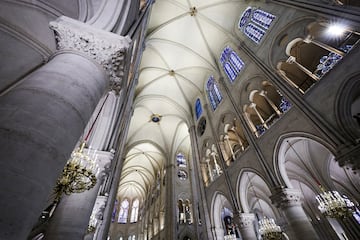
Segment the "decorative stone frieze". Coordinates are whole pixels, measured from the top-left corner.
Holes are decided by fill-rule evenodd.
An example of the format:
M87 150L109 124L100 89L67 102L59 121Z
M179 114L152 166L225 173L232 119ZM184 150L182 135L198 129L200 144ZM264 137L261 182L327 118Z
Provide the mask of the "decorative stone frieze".
M280 188L275 191L275 192L270 198L272 201L276 206L277 207L284 208L293 206L297 206L302 204L303 197L302 193L298 190L296 189L284 188Z
M50 28L55 31L55 36L58 50L68 50L77 51L93 59L104 68L110 78L110 87L118 92L124 76L125 60L127 49L129 48L131 40L128 36L124 37L113 33L98 29L79 21L63 16L54 21L50 22Z

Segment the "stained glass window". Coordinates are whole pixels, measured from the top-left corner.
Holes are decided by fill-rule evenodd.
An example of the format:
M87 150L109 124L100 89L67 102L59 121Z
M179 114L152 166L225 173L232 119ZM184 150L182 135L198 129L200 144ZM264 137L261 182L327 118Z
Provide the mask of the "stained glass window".
M220 91L218 86L213 76L210 76L207 83L207 92L209 100L213 110L215 110L223 98Z
M121 202L120 211L119 209L118 223L127 223L127 219L129 210L129 201L126 199Z
M229 46L225 47L220 57L220 62L222 63L224 71L231 82L233 82L236 78L245 65L244 63L236 53L236 52L231 49Z
M252 16L251 19L254 22L260 26L266 29L268 29L270 26L272 22L275 18L275 16L262 10L258 9L254 11Z
M179 170L178 172L178 176L180 180L185 180L189 177L188 176L187 172L183 170Z
M136 198L133 202L131 213L130 222L132 223L137 222L138 218L139 204L139 200L137 199Z
M180 167L186 167L187 163L186 164L186 159L184 155L185 154L179 153L176 155L177 165Z
M118 202L118 200L115 200L114 207L112 213L111 221L114 222L116 218L115 219L116 215Z
M259 44L262 38L265 34L265 31L263 30L259 27L254 24L250 23L245 27L244 31L245 35L255 42L255 43Z
M196 101L195 105L196 119L199 119L200 115L201 117L202 112L202 108L201 103L199 97Z
M250 7L248 7L243 13L240 18L239 22L238 27L241 31L243 31L246 36L256 43L259 44L261 40L272 23L276 16L273 15L269 13L259 9L254 9Z

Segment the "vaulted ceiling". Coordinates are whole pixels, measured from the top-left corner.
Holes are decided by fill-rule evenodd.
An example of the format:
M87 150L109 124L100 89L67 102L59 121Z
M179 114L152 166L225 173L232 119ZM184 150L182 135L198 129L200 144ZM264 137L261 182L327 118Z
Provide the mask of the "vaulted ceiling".
M134 110L127 141L127 155L123 166L123 170L118 193L119 197L132 199L138 197L142 199L146 196L147 191L151 186L157 173L162 166L175 160L175 155L179 150L189 157L190 151L190 141L188 129L194 121L194 104L197 97L201 97L204 93L204 87L208 77L212 74L217 77L219 70L218 59L223 48L234 39L237 22L241 12L246 8L245 4L238 0L156 0L153 5L145 43L146 47L141 61L139 81L136 91L136 98L134 104Z

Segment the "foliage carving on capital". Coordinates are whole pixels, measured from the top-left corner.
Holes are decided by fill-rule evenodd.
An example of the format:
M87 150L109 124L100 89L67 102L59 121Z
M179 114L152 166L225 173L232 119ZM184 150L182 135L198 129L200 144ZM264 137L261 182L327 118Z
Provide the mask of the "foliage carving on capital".
M239 224L240 222L240 228L242 228L253 227L253 223L255 219L255 215L251 213L240 213L239 217L240 219Z
M276 206L277 207L284 208L288 207L301 205L303 200L303 196L301 192L299 190L295 189L286 188L282 188L280 189L279 189L270 197L272 201Z
M129 37L124 37L113 33L98 29L86 24L64 16L63 16L54 21L50 22L50 28L54 31L58 50L70 50L79 52L91 58L101 65L110 77L110 87L116 91L120 90L122 80L123 80L125 69L125 60L127 49L129 48L131 40Z

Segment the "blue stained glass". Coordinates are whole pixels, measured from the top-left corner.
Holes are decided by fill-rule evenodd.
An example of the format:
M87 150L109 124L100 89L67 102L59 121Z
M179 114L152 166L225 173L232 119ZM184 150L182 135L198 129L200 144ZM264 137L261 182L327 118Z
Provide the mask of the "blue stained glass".
M258 10L255 10L251 18L251 20L266 29L268 29L269 28L272 22L275 18L275 16L262 10L256 9Z
M283 111L283 113L287 111L291 108L291 104L287 99L282 96L281 99L281 103L280 101L279 107L281 111L282 113Z
M240 29L244 27L249 20L251 15L252 9L253 8L249 7L242 13L242 17L241 15L238 25L238 26Z
M246 36L247 36L256 43L259 44L262 38L265 34L265 31L260 28L257 26L251 23L249 23L245 28L244 32Z
M244 66L244 63L235 52L231 48L227 46L228 47L225 47L221 54L220 59L221 64L222 62L224 72L225 72L229 80L232 82L234 81Z
M201 117L202 112L202 108L201 104L200 99L197 99L195 105L196 119L199 119L200 115Z
M207 83L207 89L208 97L214 111L216 109L218 105L222 100L222 96L215 81L213 76L210 76Z
M226 73L228 77L231 81L232 82L234 81L237 75L237 74L233 69L230 64L231 63L225 63L224 67L225 73Z
M235 70L238 74L241 71L245 64L244 63L235 52L232 52L230 56L230 61L234 67Z

